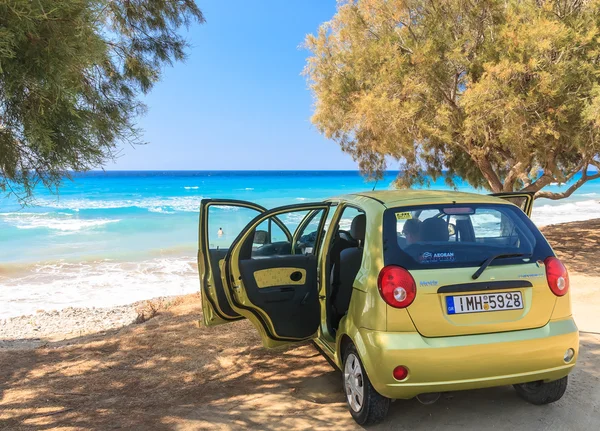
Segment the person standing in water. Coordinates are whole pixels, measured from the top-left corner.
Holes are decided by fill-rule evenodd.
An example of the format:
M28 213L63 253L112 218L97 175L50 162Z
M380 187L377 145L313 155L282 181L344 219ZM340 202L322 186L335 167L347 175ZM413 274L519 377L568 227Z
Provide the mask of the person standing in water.
M218 237L222 237L223 235L223 231L221 227L220 227L218 231Z

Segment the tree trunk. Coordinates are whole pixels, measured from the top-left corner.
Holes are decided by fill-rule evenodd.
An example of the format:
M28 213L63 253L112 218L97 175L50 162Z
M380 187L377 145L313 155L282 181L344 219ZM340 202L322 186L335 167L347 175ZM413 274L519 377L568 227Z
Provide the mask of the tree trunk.
M488 182L492 191L495 193L503 192L503 185L490 163L488 159L484 157L472 157L478 166L482 173L484 177Z

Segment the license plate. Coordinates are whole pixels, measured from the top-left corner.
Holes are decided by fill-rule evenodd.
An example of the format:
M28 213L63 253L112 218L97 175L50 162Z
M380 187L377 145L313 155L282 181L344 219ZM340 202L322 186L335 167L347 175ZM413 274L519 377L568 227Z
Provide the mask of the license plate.
M456 314L486 312L506 310L523 309L522 293L517 291L515 292L509 292L482 294L451 296L446 297L447 314Z

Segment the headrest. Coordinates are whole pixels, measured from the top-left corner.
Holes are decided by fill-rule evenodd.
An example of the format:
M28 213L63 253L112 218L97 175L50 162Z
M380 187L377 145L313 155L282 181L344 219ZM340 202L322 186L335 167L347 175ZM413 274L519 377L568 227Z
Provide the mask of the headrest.
M421 241L431 242L448 241L449 239L449 235L448 226L445 220L438 218L428 218L422 222L421 227Z
M408 234L416 235L416 236L420 237L420 233L421 223L422 222L417 219L408 219L404 224L402 230L402 231L405 236Z
M353 238L358 241L363 242L365 238L366 224L366 218L364 214L358 214L352 221L351 226L350 233Z

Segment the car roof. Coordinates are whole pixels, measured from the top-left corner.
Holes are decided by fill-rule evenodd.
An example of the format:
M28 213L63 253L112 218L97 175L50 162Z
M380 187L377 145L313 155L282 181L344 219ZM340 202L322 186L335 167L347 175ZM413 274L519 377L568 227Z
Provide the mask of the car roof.
M351 202L354 201L362 201L366 198L376 201L388 208L392 207L431 204L450 203L454 202L459 203L480 203L509 204L509 202L500 198L482 194L451 191L435 190L381 190L379 191L367 191L348 194L337 197L339 199Z

